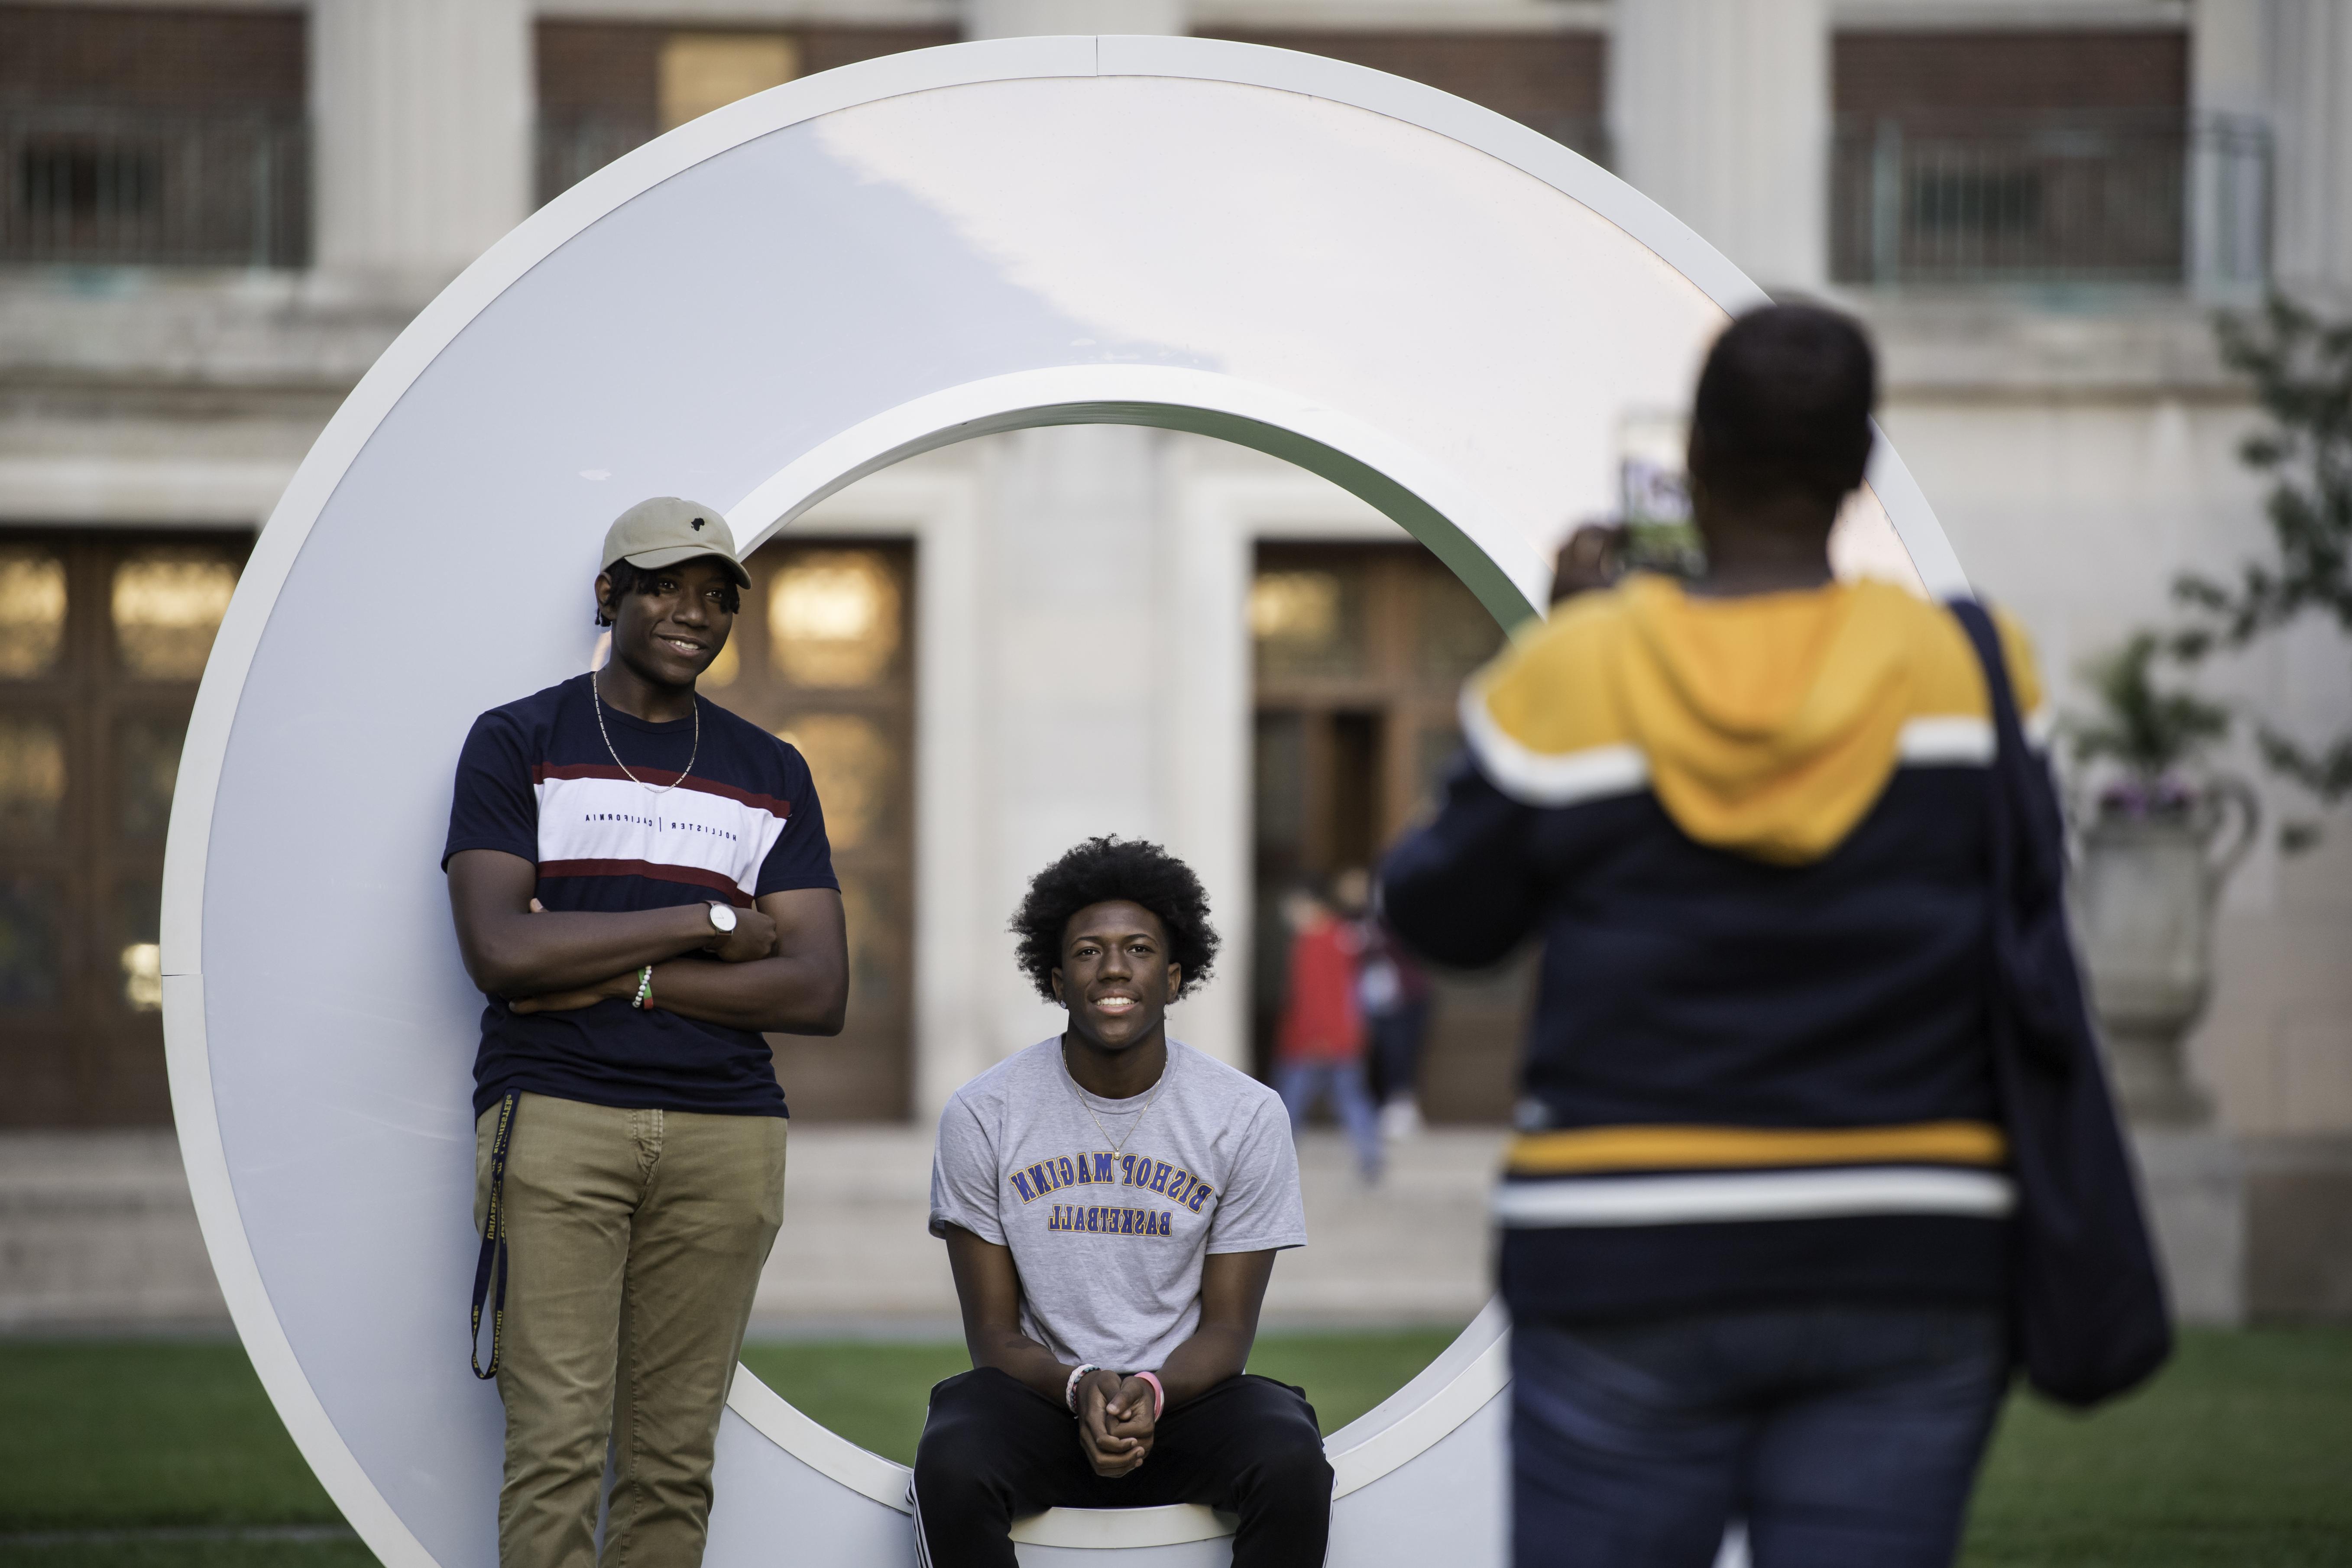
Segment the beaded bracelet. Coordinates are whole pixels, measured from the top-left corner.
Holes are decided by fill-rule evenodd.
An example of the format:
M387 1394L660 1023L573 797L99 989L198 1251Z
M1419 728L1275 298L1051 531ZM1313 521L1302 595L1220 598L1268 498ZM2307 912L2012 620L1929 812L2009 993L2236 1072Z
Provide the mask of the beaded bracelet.
M1087 1375L1104 1369L1092 1363L1082 1363L1072 1370L1066 1383L1065 1397L1066 1405L1073 1415L1076 1414L1076 1396L1078 1386Z
M651 964L641 968L636 992L629 1005L641 1010L648 1006L652 990L651 982Z

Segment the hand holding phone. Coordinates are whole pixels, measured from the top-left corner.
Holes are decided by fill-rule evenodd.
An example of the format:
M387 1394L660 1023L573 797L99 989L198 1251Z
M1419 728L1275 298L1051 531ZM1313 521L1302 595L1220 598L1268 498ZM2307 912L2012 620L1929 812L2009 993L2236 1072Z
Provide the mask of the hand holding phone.
M1623 573L1622 556L1628 531L1620 523L1590 521L1578 526L1560 548L1557 557L1550 602L1555 605L1580 594L1611 587Z

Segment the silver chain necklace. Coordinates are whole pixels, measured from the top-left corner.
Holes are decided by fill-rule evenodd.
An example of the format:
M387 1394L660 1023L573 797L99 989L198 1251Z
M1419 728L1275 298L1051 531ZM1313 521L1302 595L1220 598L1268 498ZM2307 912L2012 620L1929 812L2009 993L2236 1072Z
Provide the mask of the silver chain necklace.
M1111 1152L1115 1157L1123 1153L1125 1142L1132 1139L1164 1088L1172 1069L1172 1052L1168 1054L1159 1079L1126 1135L1112 1144ZM1066 1056L1060 1058L1065 1070L1066 1085L1073 1098L1087 1113L1106 1142L1111 1142L1111 1136L1069 1072Z
M674 790L690 772L698 753L699 710L698 698L695 700L693 709L693 742L687 765L680 772L678 780L667 786L655 786L638 778L621 760L611 740L604 713L597 674L591 672L592 694L601 733L616 766L635 784L653 794L665 794Z

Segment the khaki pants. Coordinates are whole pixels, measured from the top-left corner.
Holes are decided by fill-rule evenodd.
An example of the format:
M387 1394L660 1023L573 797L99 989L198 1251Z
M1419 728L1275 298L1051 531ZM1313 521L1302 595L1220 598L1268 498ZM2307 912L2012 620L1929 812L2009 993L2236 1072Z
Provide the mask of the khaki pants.
M780 1118L616 1110L524 1092L516 1112L504 1183L511 1263L499 1388L506 1411L505 1466L499 1521L501 1568L588 1568L609 1443L614 1473L602 1559L608 1568L697 1568L705 1544L716 1435L758 1279L780 1225L788 1124ZM478 1121L476 1226L484 1223L497 1106Z

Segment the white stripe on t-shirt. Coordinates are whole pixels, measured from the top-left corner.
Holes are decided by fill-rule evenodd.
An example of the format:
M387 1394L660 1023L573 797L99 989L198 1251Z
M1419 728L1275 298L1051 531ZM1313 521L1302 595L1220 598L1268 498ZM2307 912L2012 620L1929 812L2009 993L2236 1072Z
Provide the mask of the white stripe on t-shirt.
M623 862L678 868L719 877L751 898L755 892L760 868L788 826L787 819L764 807L690 787L657 792L624 778L543 778L537 785L540 862Z

